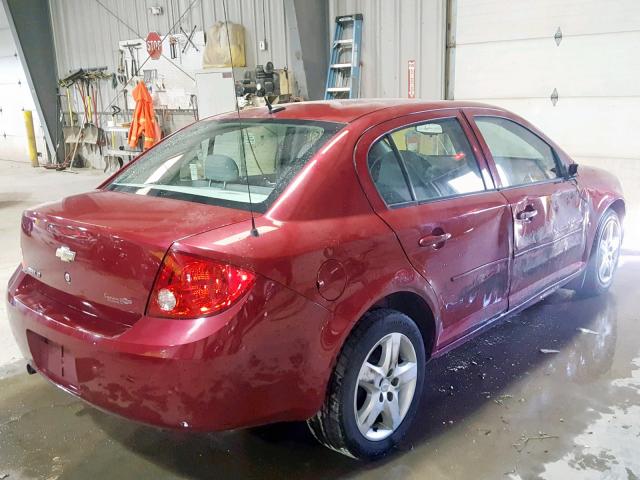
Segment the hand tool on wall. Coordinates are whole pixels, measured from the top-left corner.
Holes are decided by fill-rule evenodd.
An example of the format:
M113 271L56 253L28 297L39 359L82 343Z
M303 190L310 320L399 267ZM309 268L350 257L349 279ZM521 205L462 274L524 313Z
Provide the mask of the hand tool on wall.
M123 45L123 47L128 49L131 61L131 76L138 76L138 64L139 66L138 51L142 45L139 41L135 43L128 43ZM127 73L127 78L130 78L128 74Z
M86 78L83 90L85 92L84 99L84 103L86 106L86 117L84 128L84 137L83 142L94 145L97 143L99 132L97 126L93 123L94 119L94 100L91 93L91 81Z
M117 81L123 85L126 83L128 76L124 54L124 50L120 49L119 52L119 57L117 71Z
M199 121L198 114L198 106L197 95L193 94L191 95L190 96L190 103L192 107L195 121Z
M192 39L198 25L194 25L193 29L192 29L190 34L187 34L181 26L180 28L181 32L185 35L186 39L186 43L182 51L183 55L191 44L197 52L199 52L199 50L195 43L194 43Z
M173 59L177 59L178 54L177 53L178 48L177 47L178 39L174 36L172 34L169 38L170 52L170 58Z
M71 168L77 153L79 144L83 142L84 138L84 128L81 128L76 139L75 138L74 146L71 152L67 155L62 163L58 164L47 164L43 165L44 168L49 169L54 169L60 171Z
M104 169L104 173L111 170L114 171L122 167L124 162L121 156L118 156L113 153L120 149L117 142L117 135L114 129L112 128L117 127L116 117L121 113L121 109L116 105L112 105L111 108L111 127L111 131L109 147L106 155L103 157L105 162Z
M75 125L74 116L75 115L72 108L71 90L71 86L66 86L65 88L66 92L69 124L63 128L64 140L65 143L74 143L77 139L80 131L80 127Z

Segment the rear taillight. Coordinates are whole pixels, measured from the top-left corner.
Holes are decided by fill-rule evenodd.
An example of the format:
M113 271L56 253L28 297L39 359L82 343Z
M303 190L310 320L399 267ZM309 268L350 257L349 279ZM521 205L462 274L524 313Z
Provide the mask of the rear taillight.
M190 319L213 315L228 308L248 291L255 282L255 273L227 264L202 257L180 252L170 251L165 258L154 285L147 310L147 314L151 316L184 319Z

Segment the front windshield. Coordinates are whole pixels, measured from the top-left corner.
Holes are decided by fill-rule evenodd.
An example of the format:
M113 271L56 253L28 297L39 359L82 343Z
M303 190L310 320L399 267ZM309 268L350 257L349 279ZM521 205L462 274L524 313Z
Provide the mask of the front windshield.
M255 211L264 212L273 203L291 180L324 143L344 125L335 123L300 120L242 120L218 121L212 120L198 123L174 135L147 153L116 177L105 188L109 190L169 198L243 209L250 209L250 201Z

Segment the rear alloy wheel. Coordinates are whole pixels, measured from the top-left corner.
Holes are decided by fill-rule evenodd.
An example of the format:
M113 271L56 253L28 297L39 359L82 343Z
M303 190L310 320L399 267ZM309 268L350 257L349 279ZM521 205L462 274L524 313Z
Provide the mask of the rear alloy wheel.
M404 419L413 400L417 378L417 359L415 350L408 337L400 333L395 332L385 336L372 348L360 369L354 395L354 411L359 431L368 439L374 441L382 440L392 434L399 426Z
M583 284L578 293L585 296L597 295L606 292L611 286L618 263L622 238L622 228L618 216L614 210L608 210L605 214L598 229L589 261L587 267Z
M321 443L343 454L357 458L374 458L385 454L405 436L417 409L424 381L425 359L424 341L416 324L407 316L394 310L380 309L367 314L351 334L344 346L331 379L327 398L321 411L308 422L311 431Z

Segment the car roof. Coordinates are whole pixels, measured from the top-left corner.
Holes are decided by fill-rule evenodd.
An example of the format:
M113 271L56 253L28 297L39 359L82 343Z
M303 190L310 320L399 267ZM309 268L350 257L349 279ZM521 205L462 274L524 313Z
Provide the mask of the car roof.
M424 111L467 107L499 109L490 105L474 102L441 100L437 101L429 101L413 99L371 99L332 100L290 103L283 105L286 109L269 115L267 107L250 108L240 111L240 117L250 119L263 119L267 118L282 119L302 119L333 122L350 123L367 115L387 109L390 118ZM218 120L225 120L237 118L237 112L230 112L208 118Z

